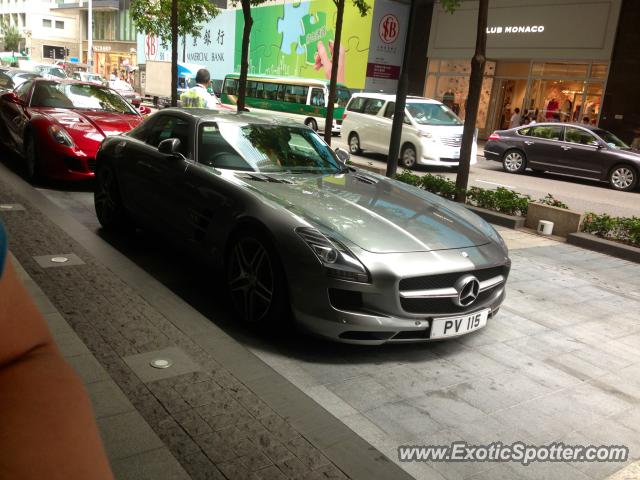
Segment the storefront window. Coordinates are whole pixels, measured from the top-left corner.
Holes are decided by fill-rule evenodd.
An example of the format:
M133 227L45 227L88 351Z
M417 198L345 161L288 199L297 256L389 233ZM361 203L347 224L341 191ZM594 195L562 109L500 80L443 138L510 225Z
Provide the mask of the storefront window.
M589 64L558 63L546 62L548 63L533 63L532 72L533 76L574 78L587 78Z
M591 70L591 78L605 79L607 74L607 68L608 68L607 64L593 64Z

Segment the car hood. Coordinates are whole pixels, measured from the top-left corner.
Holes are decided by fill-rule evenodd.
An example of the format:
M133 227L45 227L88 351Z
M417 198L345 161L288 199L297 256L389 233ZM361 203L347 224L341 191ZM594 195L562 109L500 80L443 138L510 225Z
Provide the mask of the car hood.
M99 135L99 142L105 137L116 135L127 132L135 127L142 121L142 117L132 114L123 114L108 112L85 110L59 109L52 108L41 108L37 110L41 113L49 116L63 126L71 135L75 141L78 136L84 137Z
M258 196L267 198L281 205L294 214L303 218L326 234L352 243L367 251L379 253L430 251L461 248L484 245L496 239L497 234L492 227L464 207L424 191L378 175L357 171L348 174L324 176L318 175L264 175L249 173L235 173L237 177Z

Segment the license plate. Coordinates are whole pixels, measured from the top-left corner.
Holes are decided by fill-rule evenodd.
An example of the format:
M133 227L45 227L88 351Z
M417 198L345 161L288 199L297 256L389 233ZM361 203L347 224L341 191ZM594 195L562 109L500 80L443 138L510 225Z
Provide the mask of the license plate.
M486 309L474 313L461 316L441 318L437 318L432 321L431 332L430 339L451 337L465 334L482 328L486 325L490 309Z

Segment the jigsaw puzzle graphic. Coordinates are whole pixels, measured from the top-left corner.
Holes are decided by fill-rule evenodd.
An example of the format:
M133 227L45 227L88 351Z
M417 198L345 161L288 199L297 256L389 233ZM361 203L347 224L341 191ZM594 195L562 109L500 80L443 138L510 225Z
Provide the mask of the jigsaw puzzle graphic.
M327 28L326 24L327 16L326 12L318 12L313 15L309 14L302 17L302 27L305 33L299 37L299 41L300 45L305 47L306 53L306 62L310 64L315 64L315 57L317 53L317 42L322 41L328 54L330 55L329 42L329 38L333 39L333 31Z
M302 26L302 19L309 14L310 2L299 2L299 3L284 4L284 14L283 18L278 19L278 24L277 26L278 32L282 34L282 41L280 49L284 54L289 55L292 53L292 44L296 44L295 54L304 54L304 47L299 44L299 39L304 33Z

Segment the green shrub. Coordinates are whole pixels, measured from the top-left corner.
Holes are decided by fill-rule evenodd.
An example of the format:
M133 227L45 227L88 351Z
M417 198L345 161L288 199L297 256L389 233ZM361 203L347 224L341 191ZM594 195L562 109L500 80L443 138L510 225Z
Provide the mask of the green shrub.
M582 226L582 231L610 240L616 241L640 247L640 217L612 217L606 214L598 214L589 212L585 214Z
M569 209L568 205L557 199L550 193L549 193L543 198L539 199L536 203L547 205L564 209Z
M485 189L477 187L470 187L467 192L467 202L472 205L510 215L525 216L531 199L530 195L522 195L516 192L499 186L496 190Z
M429 174L425 174L421 179L421 187L430 192L441 196L448 199L454 199L456 191L456 183L442 176Z
M401 174L396 174L394 178L397 180L410 185L418 187L421 187L421 177L412 173L408 170L404 170Z

